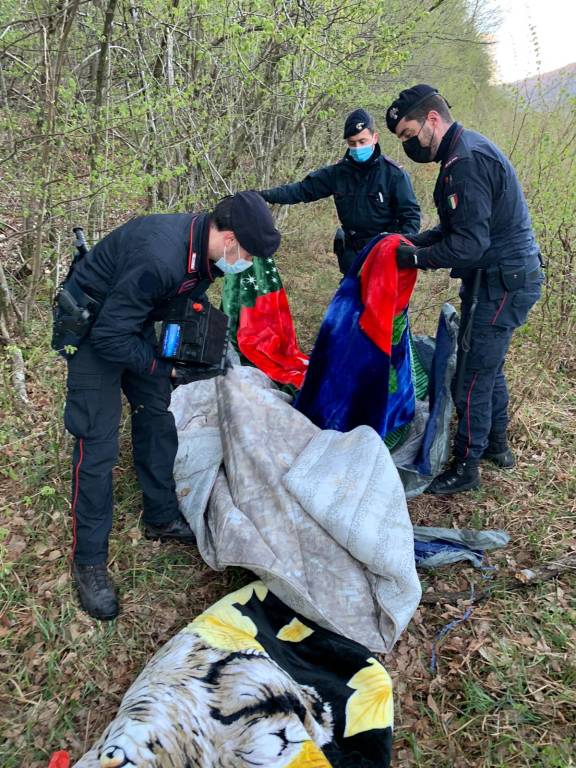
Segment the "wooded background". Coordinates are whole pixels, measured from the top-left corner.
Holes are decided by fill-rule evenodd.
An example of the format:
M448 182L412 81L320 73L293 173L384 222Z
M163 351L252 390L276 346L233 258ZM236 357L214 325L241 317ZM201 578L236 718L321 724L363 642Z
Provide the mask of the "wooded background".
M1 181L0 189L2 248L0 336L12 349L29 327L36 302L48 297L63 274L63 262L69 258L71 225L83 225L90 243L135 213L207 208L226 193L300 178L315 167L335 161L342 154L341 125L346 112L360 104L376 113L385 149L401 159L401 151L386 130L383 117L386 106L401 88L418 81L435 83L452 103L457 118L500 142L516 164L530 202L543 253L554 266L551 288L560 287L556 317L566 324L562 332L571 333L568 273L574 267L574 100L548 106L547 113L521 101L516 92L492 85L491 33L499 17L486 0L430 0L426 2L317 0L62 0L58 2L3 0L0 13ZM429 189L437 167L416 168L409 163L424 210L431 214Z

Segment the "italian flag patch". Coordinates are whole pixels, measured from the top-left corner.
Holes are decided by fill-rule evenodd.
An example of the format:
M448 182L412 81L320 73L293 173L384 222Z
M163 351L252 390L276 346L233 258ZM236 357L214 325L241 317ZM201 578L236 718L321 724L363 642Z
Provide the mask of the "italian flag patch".
M453 210L457 209L458 203L458 196L456 193L452 193L454 194L449 195L448 200L449 207Z

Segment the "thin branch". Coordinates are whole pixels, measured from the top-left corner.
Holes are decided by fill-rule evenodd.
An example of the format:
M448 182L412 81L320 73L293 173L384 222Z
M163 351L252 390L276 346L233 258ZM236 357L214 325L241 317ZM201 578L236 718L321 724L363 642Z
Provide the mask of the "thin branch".
M537 565L530 569L522 569L512 577L501 579L496 579L483 589L474 592L471 598L470 591L446 592L427 592L422 595L421 602L425 604L433 604L452 603L464 600L474 604L489 599L496 591L515 591L538 585L555 578L565 573L576 571L576 554L568 555L546 564Z

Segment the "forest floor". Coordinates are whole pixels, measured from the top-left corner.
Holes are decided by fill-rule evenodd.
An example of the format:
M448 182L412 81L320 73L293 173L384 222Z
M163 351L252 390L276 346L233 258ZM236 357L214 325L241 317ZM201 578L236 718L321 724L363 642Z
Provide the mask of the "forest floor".
M253 577L239 568L215 573L204 564L195 547L146 542L139 527L140 499L131 464L128 413L124 412L120 463L115 472L116 510L111 542L110 568L122 594L122 613L116 623L97 623L80 611L69 579L69 441L61 423L66 367L48 352L47 305L38 309L36 330L25 346L33 417L17 416L6 369L0 403L4 417L0 427L0 445L3 458L0 479L1 606L0 611L0 764L5 768L44 768L53 749L68 749L75 760L89 747L112 717L127 687L158 648L207 606ZM574 735L576 731L576 634L575 573L571 571L552 581L515 592L499 589L442 639L434 640L441 629L464 615L468 602L422 605L394 650L383 659L395 685L395 765L428 768L489 768L567 768L574 765ZM492 569L476 570L459 564L422 575L423 590L468 592L484 588L489 582L576 552L576 395L566 371L550 363L553 350L544 346L533 325L516 333L507 368L513 397L511 435L519 466L508 473L484 465L481 490L445 499L423 496L408 502L414 524L505 529L511 534L510 544L487 560ZM303 348L309 349L339 278L325 229L311 224L307 242L289 232L278 260ZM411 321L416 332L432 332L443 299L457 300L457 285L443 274L425 275L418 282ZM430 669L434 648L437 668Z

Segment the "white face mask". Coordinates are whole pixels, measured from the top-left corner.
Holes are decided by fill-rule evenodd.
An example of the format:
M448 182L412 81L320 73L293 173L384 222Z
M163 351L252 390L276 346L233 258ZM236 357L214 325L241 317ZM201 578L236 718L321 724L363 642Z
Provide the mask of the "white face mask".
M242 272L252 266L252 263L244 259L240 258L240 249L237 243L237 248L238 258L236 262L230 265L226 260L226 253L227 249L224 245L224 252L222 257L214 263L224 274L237 274Z

